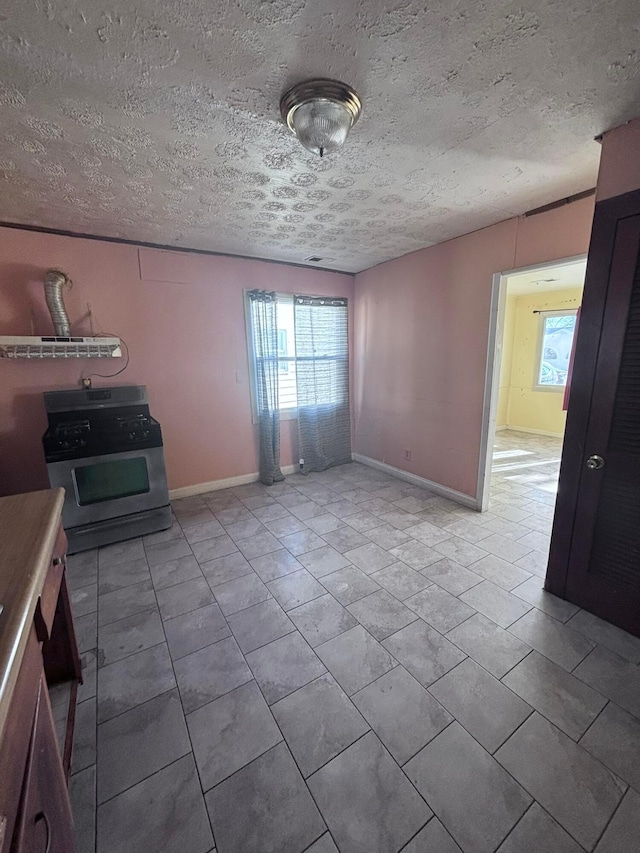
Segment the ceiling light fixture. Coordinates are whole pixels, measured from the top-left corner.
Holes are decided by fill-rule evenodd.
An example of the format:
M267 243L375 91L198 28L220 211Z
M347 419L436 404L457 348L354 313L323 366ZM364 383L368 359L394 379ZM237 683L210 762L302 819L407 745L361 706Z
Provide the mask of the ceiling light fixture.
M321 157L338 149L344 144L352 127L359 119L362 109L362 103L356 92L347 84L331 79L314 79L297 84L285 93L280 102L280 109L283 120L305 148Z

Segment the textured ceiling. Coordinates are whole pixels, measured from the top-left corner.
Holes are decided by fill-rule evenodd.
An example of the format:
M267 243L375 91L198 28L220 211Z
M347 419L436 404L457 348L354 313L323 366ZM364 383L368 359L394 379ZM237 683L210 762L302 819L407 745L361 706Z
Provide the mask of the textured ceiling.
M431 2L363 0L112 0L108 6L91 0L0 0L0 220L143 241L299 262L311 254L334 258L320 265L353 272L594 186L600 150L593 136L640 113L640 23L637 0L531 0L525 5L497 0L435 0ZM320 160L304 150L279 120L278 102L285 88L309 76L332 76L354 85L364 101L364 113L342 152Z

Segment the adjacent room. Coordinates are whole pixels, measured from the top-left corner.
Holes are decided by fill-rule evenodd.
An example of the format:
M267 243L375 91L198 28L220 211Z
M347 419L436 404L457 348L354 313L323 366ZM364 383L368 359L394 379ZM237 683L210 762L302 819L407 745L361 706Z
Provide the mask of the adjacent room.
M38 1L6 6L0 19L0 852L37 853L636 853L640 846L640 96L637 7L631 0L514 3L258 0L153 2Z

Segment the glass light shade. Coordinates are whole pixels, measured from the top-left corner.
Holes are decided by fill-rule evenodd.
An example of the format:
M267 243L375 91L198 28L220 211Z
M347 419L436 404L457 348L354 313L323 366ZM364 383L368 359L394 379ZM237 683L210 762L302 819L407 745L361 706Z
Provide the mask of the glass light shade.
M347 138L353 122L353 115L346 107L336 101L320 98L302 104L295 109L291 121L297 137L305 148L321 157L336 150L342 146Z

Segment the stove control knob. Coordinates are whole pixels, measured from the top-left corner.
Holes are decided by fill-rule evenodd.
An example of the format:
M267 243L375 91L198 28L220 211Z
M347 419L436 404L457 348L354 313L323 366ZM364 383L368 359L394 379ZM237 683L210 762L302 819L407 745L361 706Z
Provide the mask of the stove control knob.
M128 436L129 440L134 441L136 438L136 433L134 432L130 432Z
M149 430L143 430L142 433L142 437L144 438L148 438L149 436Z

